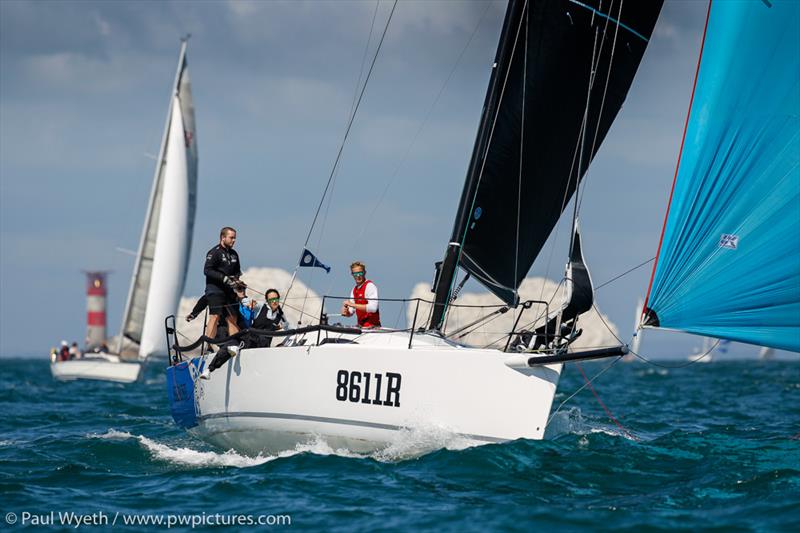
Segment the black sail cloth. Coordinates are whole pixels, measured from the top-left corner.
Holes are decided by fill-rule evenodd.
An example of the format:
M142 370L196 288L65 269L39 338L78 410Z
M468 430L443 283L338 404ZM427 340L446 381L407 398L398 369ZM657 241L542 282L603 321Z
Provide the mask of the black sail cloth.
M451 244L447 254L458 254L458 264L509 305L517 304L516 291L552 231L622 105L642 57L661 8L662 1L633 2L615 2L560 0L512 0L509 4L480 125L450 243L461 243L461 249ZM452 284L447 257L435 300L443 314ZM434 316L432 328L440 323ZM582 125L586 116L585 136Z

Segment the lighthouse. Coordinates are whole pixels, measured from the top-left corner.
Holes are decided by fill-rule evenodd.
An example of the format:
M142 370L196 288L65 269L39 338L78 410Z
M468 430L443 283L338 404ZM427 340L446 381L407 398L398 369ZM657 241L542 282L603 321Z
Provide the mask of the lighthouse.
M106 340L107 331L106 330L106 281L107 271L96 271L92 272L85 272L87 279L87 323L86 348L91 349L101 346Z

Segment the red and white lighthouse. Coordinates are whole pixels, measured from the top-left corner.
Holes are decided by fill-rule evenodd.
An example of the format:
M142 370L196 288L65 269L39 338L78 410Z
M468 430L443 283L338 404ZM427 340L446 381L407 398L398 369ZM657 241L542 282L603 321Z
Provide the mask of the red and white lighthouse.
M87 323L86 348L90 349L101 346L106 340L107 331L106 330L106 281L107 271L98 271L94 272L85 272L87 279Z

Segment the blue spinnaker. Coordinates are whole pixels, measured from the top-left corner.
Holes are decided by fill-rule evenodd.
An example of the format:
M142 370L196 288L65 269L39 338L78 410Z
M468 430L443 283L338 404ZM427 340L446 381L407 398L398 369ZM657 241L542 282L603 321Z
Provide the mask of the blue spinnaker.
M665 328L800 352L800 1L753 0L712 3L700 69L677 177L648 302L651 322Z

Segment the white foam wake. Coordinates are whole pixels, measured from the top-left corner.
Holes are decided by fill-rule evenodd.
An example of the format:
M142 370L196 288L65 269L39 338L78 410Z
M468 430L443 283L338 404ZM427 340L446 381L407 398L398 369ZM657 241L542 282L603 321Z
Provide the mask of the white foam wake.
M256 466L278 458L278 456L266 456L260 455L253 457L242 455L232 450L221 453L210 451L200 451L182 447L173 447L159 443L147 437L140 435L133 435L127 432L110 429L103 435L89 435L93 438L119 440L136 439L155 459L183 466L202 467L235 467L240 468Z
M437 426L424 426L411 429L401 429L392 443L388 446L371 454L372 458L384 462L395 462L415 458L440 449L459 450L487 443L470 439L446 428Z
M555 439L567 434L582 436L593 434L601 433L617 437L622 437L629 440L636 440L636 438L627 432L622 430L615 426L600 424L587 420L582 414L580 408L573 407L568 409L562 410L553 415L547 426L545 436L546 439Z
M181 466L200 467L231 467L242 468L256 466L280 458L285 458L304 453L326 456L333 455L341 457L365 459L369 458L382 462L395 462L415 458L440 449L459 450L485 443L469 439L445 428L432 426L399 431L395 440L386 447L370 453L360 453L341 448L334 448L321 436L317 436L305 443L299 444L293 449L270 455L260 454L254 457L240 454L232 449L225 452L201 451L185 447L175 447L160 443L146 436L110 429L105 434L90 434L90 438L118 440L134 439L157 460L164 461Z

